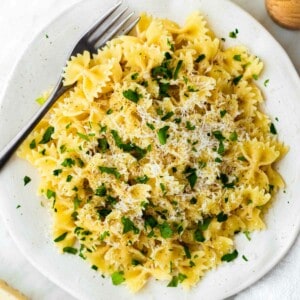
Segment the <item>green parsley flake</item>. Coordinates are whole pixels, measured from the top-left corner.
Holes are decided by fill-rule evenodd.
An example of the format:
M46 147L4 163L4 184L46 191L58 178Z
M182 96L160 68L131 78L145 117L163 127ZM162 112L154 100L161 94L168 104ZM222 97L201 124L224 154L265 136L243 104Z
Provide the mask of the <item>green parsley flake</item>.
M78 249L71 247L64 247L63 250L64 253L68 253L71 254L76 255L78 251Z
M249 231L245 231L243 232L248 241L252 240L251 239L250 232Z
M242 257L247 263L248 261L248 260L246 256L244 255Z
M134 234L138 234L139 232L139 230L129 218L123 216L121 219L121 221L123 225L123 234L125 234L131 231L133 231Z
M97 146L99 150L101 153L105 153L110 147L106 138L104 137L105 138L101 138L97 139L98 144Z
M225 110L221 110L220 113L221 118L222 118L226 115L227 111Z
M118 171L117 168L113 167L110 167L100 166L98 167L102 174L103 173L110 174L115 176L116 179L120 179L121 175Z
M71 158L66 158L62 163L61 165L65 167L69 167L69 168L75 165L75 160Z
M159 229L162 237L166 239L167 238L171 238L173 234L173 231L168 223L165 220L165 222L159 225Z
M30 142L29 147L31 149L35 149L36 147L36 140L34 139Z
M124 273L123 271L118 271L120 272L116 272L112 273L111 277L113 285L118 285L122 284L125 280Z
M227 214L224 214L224 212L220 212L217 216L217 221L219 222L223 222L227 220L228 218Z
M191 166L187 166L185 169L185 171L183 173L187 175L186 178L187 179L189 183L191 188L194 188L195 185L198 177L197 178L196 169L194 168L189 167Z
M174 115L174 112L170 112L172 111L169 112L162 117L161 120L164 121L168 120L170 118Z
M155 128L153 124L147 122L146 124L148 128L149 127L151 130L155 130Z
M77 135L81 138L86 141L90 141L89 137L86 135L82 133L77 132Z
M205 240L205 238L203 234L202 230L201 230L198 228L197 228L194 233L194 240L198 242L204 242Z
M43 97L39 97L34 100L40 105L43 105L46 101L47 100Z
M53 175L56 176L57 176L62 173L62 169L56 169L53 171Z
M231 253L226 254L221 257L221 261L231 262L232 261L238 257L238 252L236 249Z
M235 30L229 33L229 37L232 38L237 38L237 34L239 33L238 29L235 29Z
M129 90L123 91L123 96L127 99L135 103L138 103L139 99L142 98L142 95L140 94L135 90L135 91L131 89L127 89Z
M201 62L202 61L206 58L206 55L204 54L200 54L202 55L199 55L195 61L197 63Z
M258 80L258 75L257 74L253 74L252 77L254 80Z
M51 139L52 135L53 134L55 130L54 127L51 126L47 128L40 142L38 143L40 144L44 144L48 143Z
M146 155L148 150L147 149L143 149L139 147L135 144L130 142L128 143L124 143L116 130L112 130L111 133L118 148L122 149L124 152L128 152L129 153L138 160L142 159Z
M56 196L56 193L53 191L49 189L48 189L46 193L46 195L48 199L54 198L55 200Z
M158 138L161 145L165 145L167 141L167 139L169 135L167 134L167 130L168 131L170 127L169 126L165 126L161 128L160 128L158 132Z
M31 180L31 178L27 176L24 176L23 180L24 184L25 187Z
M229 137L230 141L237 141L238 140L238 136L236 132L237 131L235 131L231 133Z
M91 268L96 271L98 270L98 267L96 265L92 265Z
M190 121L187 121L186 124L186 128L189 130L195 130L196 126L195 128L195 125L192 125Z
M65 232L59 236L53 240L55 241L53 242L57 242L56 243L64 240L66 237L68 233L69 232Z
M139 74L140 73L135 73L131 75L131 79L133 80L136 80L138 78Z
M138 183L145 184L148 182L149 178L147 175L143 175L143 176L138 177L134 180Z
M73 177L72 175L68 175L66 179L66 182L71 182L71 181Z
M243 76L244 75L240 75L234 78L233 79L232 81L234 85L238 85L238 83L239 83Z
M277 134L277 131L275 126L272 122L270 125L270 132L275 135Z
M107 190L104 184L103 184L97 188L95 194L96 196L100 196L101 197L106 196L107 192Z
M270 80L268 79L264 81L264 85L266 88Z
M107 115L109 115L113 113L113 110L112 109L108 109L106 112Z
M239 54L235 55L233 57L234 60L241 62L241 55Z
M181 66L182 68L183 60L179 60L175 69L173 77L175 81L177 79L178 77L178 76Z

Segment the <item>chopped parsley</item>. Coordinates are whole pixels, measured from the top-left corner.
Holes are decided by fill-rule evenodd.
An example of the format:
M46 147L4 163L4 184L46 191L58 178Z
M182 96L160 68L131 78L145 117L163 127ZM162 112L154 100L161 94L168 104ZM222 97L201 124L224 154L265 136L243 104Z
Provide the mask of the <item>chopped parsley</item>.
M138 177L134 180L138 183L145 184L148 182L149 178L147 175L143 175L143 176Z
M244 255L242 257L247 263L248 261L248 260L246 256Z
M160 119L163 121L165 121L172 117L174 114L175 113L171 111L167 113Z
M178 283L182 283L187 277L185 274L179 273L178 276L173 276L171 280L168 284L167 287L177 287L178 285Z
M244 156L240 156L239 155L238 160L243 161L247 161L247 160Z
M118 285L122 284L125 280L124 273L123 271L118 271L120 272L116 272L112 273L111 277L113 285Z
M145 223L145 227L149 226L149 227L153 228L152 229L158 225L158 223L156 219L151 215L145 215L144 217Z
M24 185L25 187L31 180L31 178L26 175L26 177L25 175L23 179Z
M237 34L239 33L238 29L235 29L235 30L229 33L229 37L232 38L237 38Z
M34 139L30 142L29 147L31 149L35 149L36 147L36 140Z
M71 182L71 181L73 177L72 175L68 175L66 179L66 182Z
M220 113L221 118L222 118L226 115L227 111L225 110L221 110Z
M56 176L57 176L62 173L62 169L56 169L54 170L53 171L53 175Z
M133 80L136 80L138 78L139 74L140 73L135 73L131 75L131 79Z
M270 125L270 133L274 134L275 136L277 133L277 131L275 126L272 122Z
M197 198L194 197L190 199L190 204L194 204L193 205L197 203Z
M171 238L173 234L173 231L169 224L165 221L165 222L159 225L159 229L162 237L166 239L167 238Z
M39 105L43 105L46 101L46 99L45 98L41 96L41 97L36 98L35 100Z
M182 120L180 119L182 118L175 118L174 121L176 124L180 124Z
M223 173L221 173L219 178L221 181L223 185L223 187L228 188L234 188L235 182L236 181L229 182L229 179L227 175Z
M194 168L190 168L192 167L188 166L184 169L186 170L182 173L186 174L186 179L187 179L189 183L191 188L195 188L194 187L196 183L197 179L196 169Z
M63 250L64 253L68 253L71 254L76 255L78 251L78 249L71 247L64 247Z
M155 130L155 128L153 124L147 122L146 124L148 128L149 127L151 130Z
M49 189L48 189L46 193L46 197L49 199L54 198L55 200L56 196L56 193L53 191Z
M266 88L270 80L268 79L264 81L264 85Z
M138 234L139 232L139 230L129 218L123 216L121 219L121 221L123 225L123 234L127 233L131 231L133 231L134 234Z
M129 153L138 160L142 159L146 155L147 151L147 149L143 149L139 147L135 144L130 142L128 143L124 143L116 130L112 130L111 133L116 144L118 148L122 149L124 152L128 152Z
M100 197L106 196L107 192L107 190L104 184L103 184L97 188L95 192L96 197L97 196L101 196Z
M248 241L250 241L251 240L250 233L249 231L245 231L243 232Z
M66 237L68 233L66 232L65 232L59 236L53 240L55 241L53 242L58 242L63 241Z
M104 137L105 138L101 138L97 139L98 144L97 146L100 152L103 153L104 153L110 148L108 142L106 138Z
M229 137L230 141L237 141L238 140L238 136L236 132L237 131L235 131L231 133Z
M112 210L108 208L100 208L102 209L98 209L97 212L99 216L99 219L102 221L104 221L107 216L112 212Z
M98 270L98 267L96 265L92 265L91 268L96 271Z
M112 109L108 109L106 112L107 115L109 115L113 113L113 110Z
M184 251L187 258L190 259L191 259L191 254L189 249L187 245L183 244Z
M205 238L203 234L203 231L198 228L194 231L194 240L198 242L204 242L205 240Z
M233 79L232 81L234 85L238 85L238 84L242 78L244 76L242 74L234 78Z
M102 174L103 173L110 174L115 176L116 179L120 179L121 175L118 171L117 168L113 167L110 167L100 166L98 167Z
M202 55L199 55L195 61L197 63L198 63L204 60L206 56L205 54L200 54Z
M71 158L66 158L62 163L61 165L65 167L71 167L75 165L75 160Z
M158 138L161 145L165 145L167 141L167 139L169 135L167 134L167 130L168 131L170 127L169 126L165 126L161 128L160 128L158 132Z
M226 138L222 135L221 131L213 131L212 133L215 138L219 141L219 146L217 150L217 153L221 155L223 155L225 151L225 148L223 142L225 139Z
M77 132L77 135L82 139L86 141L90 141L89 137L86 135L82 133Z
M175 69L173 76L173 77L175 81L178 77L179 72L181 67L182 67L183 61L184 60L179 60Z
M218 157L216 159L215 157L215 162L220 163L222 163L222 159Z
M51 139L52 135L53 134L55 130L54 127L51 126L47 128L40 142L38 143L40 144L44 144L48 143Z
M225 212L220 212L217 216L217 221L221 223L222 222L226 221L228 219L228 215L226 214L223 213Z
M189 130L195 130L196 126L195 128L195 125L192 125L190 121L187 121L186 124L186 128Z
M137 92L137 90L128 89L128 90L123 91L123 96L127 99L135 103L138 103L139 99L142 98L142 95Z
M102 241L108 236L110 236L110 235L109 231L104 231L100 236L99 238L101 242Z
M241 55L239 54L235 55L233 57L234 60L241 62Z
M232 261L238 257L238 252L236 249L231 253L226 254L221 257L221 261L231 262Z
M252 77L254 80L258 80L258 75L257 74L253 74Z

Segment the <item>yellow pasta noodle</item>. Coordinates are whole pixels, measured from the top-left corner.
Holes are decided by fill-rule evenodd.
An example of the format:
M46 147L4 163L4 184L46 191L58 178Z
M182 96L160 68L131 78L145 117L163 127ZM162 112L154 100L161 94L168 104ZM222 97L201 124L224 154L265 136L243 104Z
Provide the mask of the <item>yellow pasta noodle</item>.
M278 189L284 186L283 180L274 168L274 164L282 158L288 148L277 140L275 127L268 116L259 108L264 99L254 80L262 71L263 63L242 45L225 49L221 42L208 27L202 15L196 12L189 16L183 28L171 21L143 14L133 36L122 36L114 39L92 56L88 51L71 58L64 71L64 85L76 85L64 94L21 147L18 154L39 169L41 180L39 193L48 199L53 218L53 239L62 252L79 255L102 273L111 277L114 285L125 282L133 292L140 290L150 277L167 281L170 287L180 284L187 288L194 286L204 274L224 261L231 261L239 255L234 245L234 235L239 231L249 232L265 228L262 213Z

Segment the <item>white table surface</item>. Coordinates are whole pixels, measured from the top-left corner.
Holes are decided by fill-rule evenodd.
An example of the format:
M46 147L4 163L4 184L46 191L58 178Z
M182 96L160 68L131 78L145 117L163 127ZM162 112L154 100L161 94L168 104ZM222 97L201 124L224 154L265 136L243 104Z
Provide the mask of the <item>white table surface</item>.
M79 0L0 0L0 94L2 93L9 75L18 59L28 44L41 29L63 11ZM52 283L27 262L9 235L0 216L0 278L6 281L11 285L20 290L32 300L74 300L74 298ZM299 236L294 245L285 258L269 273L265 277L249 288L230 299L239 300L245 299L266 300L300 300L300 238ZM246 10L268 29L271 34L278 40L288 53L299 74L300 72L300 31L289 31L281 28L272 22L265 10L263 0L232 0Z

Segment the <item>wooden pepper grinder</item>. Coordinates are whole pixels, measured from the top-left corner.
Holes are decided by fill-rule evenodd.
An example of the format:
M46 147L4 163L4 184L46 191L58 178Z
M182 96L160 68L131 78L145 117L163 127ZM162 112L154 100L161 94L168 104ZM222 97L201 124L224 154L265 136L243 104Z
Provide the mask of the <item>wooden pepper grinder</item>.
M300 28L300 0L265 0L267 10L274 21L276 22L280 25L287 28L296 30Z

